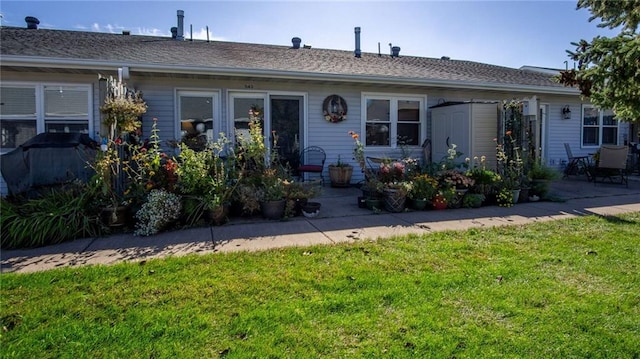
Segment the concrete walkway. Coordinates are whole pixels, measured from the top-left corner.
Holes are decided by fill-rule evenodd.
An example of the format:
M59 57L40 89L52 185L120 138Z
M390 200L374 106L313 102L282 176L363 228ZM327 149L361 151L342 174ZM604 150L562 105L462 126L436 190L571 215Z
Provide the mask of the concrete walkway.
M268 221L260 219L234 219L228 224L217 227L204 227L163 233L149 237L135 237L131 233L98 238L88 238L35 249L1 251L1 272L33 272L63 267L114 263L124 261L138 261L147 259L196 253L205 253L264 250L274 248L331 244L398 235L431 233L437 231L525 224L535 222L554 220L593 214L606 216L629 212L640 211L640 177L633 176L628 187L610 184L593 184L580 179L572 179L553 182L551 194L564 201L560 202L536 202L522 203L509 208L490 206L474 209L465 209L375 214L369 210L358 208L356 198L362 193L355 188L337 189L325 187L323 194L316 200L322 203L321 215L313 219L297 217L287 221Z

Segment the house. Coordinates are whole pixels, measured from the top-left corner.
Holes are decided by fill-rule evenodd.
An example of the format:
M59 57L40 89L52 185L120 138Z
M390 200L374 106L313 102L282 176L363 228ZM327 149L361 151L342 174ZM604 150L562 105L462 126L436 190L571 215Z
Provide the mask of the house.
M143 117L143 136L148 136L154 117L163 140L177 139L194 134L205 135L212 140L220 131L233 138L235 128L246 128L249 110L263 110L265 134L277 133L282 156L295 157L300 148L315 145L327 151L327 163L352 160L353 141L347 131L360 132L368 156L398 156L401 148L398 138L416 155L422 153L421 145L431 137L432 107L444 103L496 102L513 99L526 99L528 118L535 130L539 156L552 166L561 166L567 158L563 143L570 143L575 155L591 154L601 143L621 143L632 140L628 125L617 121L609 111L598 111L582 100L577 90L554 83L551 72L532 68L516 69L468 61L404 56L396 46L391 54L364 53L359 49L361 28L355 28L354 52L311 48L294 36L291 44L269 45L185 39L182 27L184 13L178 10L178 20L172 37L135 36L125 32L117 34L37 29L37 23L22 27L2 27L0 43L1 150L4 154L40 132L84 132L95 138L105 134L100 123L100 107L105 85L98 76L120 76L130 88L142 91L149 110ZM353 182L363 177L355 170ZM6 195L6 185L2 179L2 193ZM273 136L264 138L271 145Z

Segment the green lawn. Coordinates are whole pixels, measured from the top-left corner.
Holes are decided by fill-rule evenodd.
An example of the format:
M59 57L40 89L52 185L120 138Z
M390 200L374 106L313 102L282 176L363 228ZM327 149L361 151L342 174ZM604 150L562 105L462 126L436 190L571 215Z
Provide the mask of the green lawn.
M189 257L117 265L65 269L33 274L3 274L1 278L1 358L317 358L387 357L392 358L640 358L640 213L605 218L593 216L515 227L449 232L340 245Z

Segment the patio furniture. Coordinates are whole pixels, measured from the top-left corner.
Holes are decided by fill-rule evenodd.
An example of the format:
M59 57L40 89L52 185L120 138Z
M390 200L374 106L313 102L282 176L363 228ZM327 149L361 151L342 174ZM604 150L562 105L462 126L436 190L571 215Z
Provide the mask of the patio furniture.
M589 156L573 156L571 148L569 143L563 143L567 154L568 159L568 163L564 171L563 178L567 178L571 175L578 175L587 174L589 181L590 179L588 168L589 166Z
M609 146L603 145L600 149L599 158L593 170L592 176L594 180L594 184L597 183L597 179L601 177L603 183L607 179L612 183L626 184L628 188L627 165L628 146ZM613 180L619 178L618 182Z
M372 175L377 177L383 164L389 164L394 162L398 162L399 160L383 157L374 157L368 156L365 158L366 162L366 166L368 167L367 173L365 173L365 177Z
M298 168L297 168L301 181L304 181L304 173L315 173L320 175L321 183L324 184L324 178L323 176L324 166L326 159L326 154L324 150L320 147L316 146L311 146L302 150L300 156L300 164Z

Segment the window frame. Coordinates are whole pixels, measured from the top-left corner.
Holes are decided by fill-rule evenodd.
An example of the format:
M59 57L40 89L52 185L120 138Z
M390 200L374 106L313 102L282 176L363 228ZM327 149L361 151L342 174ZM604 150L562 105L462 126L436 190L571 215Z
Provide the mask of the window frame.
M427 134L427 108L426 110L427 99L427 95L386 93L362 93L361 98L361 125L362 141L365 147L371 149L396 149L401 147L398 144L398 124L415 124L419 127L418 132L419 137L416 145L409 145L410 148L419 148L426 138ZM367 123L367 104L368 100L384 100L389 101L390 108L389 119L390 126L389 133L389 145L367 145L366 131ZM417 122L407 121L402 121L398 119L399 103L402 101L415 101L419 103L419 118Z
M182 110L181 105L181 99L183 96L188 97L210 97L212 100L212 126L213 138L208 138L208 141L215 141L219 138L219 133L223 131L221 117L220 94L220 90L210 89L182 88L175 88L175 107L174 105L175 112L174 135L176 139L182 139L181 118L181 114Z
M580 140L581 148L589 149L598 148L603 145L619 145L620 124L620 120L616 118L614 113L615 125L605 125L604 122L605 113L612 110L605 110L599 109L595 106L590 104L583 104L581 108L580 127ZM593 125L585 125L585 112L590 109L594 109L598 112L597 119L597 124ZM585 144L585 129L597 129L597 144ZM615 128L615 143L603 143L604 133L604 129L610 129Z
M91 136L94 132L95 109L94 106L94 89L93 84L83 83L44 82L18 82L9 81L1 83L0 88L33 88L35 91L35 108L36 112L34 117L26 116L22 117L10 116L3 119L8 121L15 120L27 120L31 121L35 120L36 126L36 135L46 132L46 127L47 123L58 124L68 123L69 124L87 124L87 130L86 134ZM72 118L64 117L58 118L47 116L45 112L45 87L75 88L80 89L86 89L87 99L87 114L86 118ZM4 147L0 148L0 153L6 153L20 146L22 143L14 147Z

